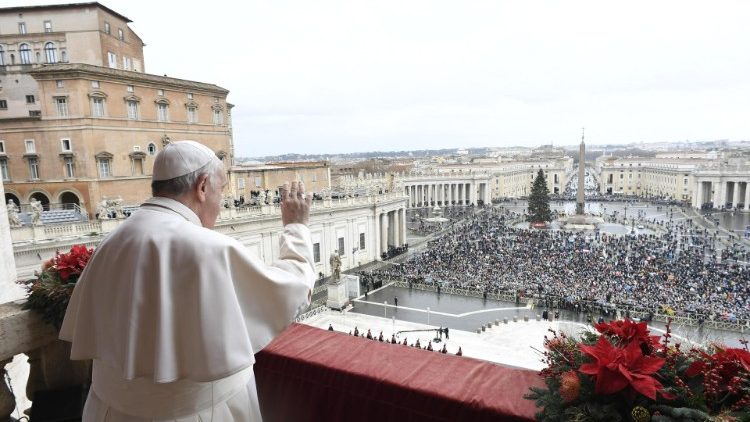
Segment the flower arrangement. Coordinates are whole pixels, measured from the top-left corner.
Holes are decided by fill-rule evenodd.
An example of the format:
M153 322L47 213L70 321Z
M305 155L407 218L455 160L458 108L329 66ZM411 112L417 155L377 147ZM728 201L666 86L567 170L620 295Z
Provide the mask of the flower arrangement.
M56 256L46 261L42 265L41 272L35 272L36 278L19 282L26 285L29 295L27 301L24 305L24 309L32 309L41 313L43 319L57 328L61 327L70 298L77 281L93 253L93 249L87 248L83 245L74 245L68 253L57 252Z
M637 422L688 421L750 421L750 353L747 340L740 340L745 348L729 348L714 344L705 349L693 348L684 352L680 344L671 342L670 319L664 336L651 336L645 322L637 323L627 319L594 325L597 333L586 332L577 340L551 330L552 337L545 336L543 357L547 367L540 372L546 384L544 388L532 388L526 398L535 401L540 410L536 416L539 421L631 421Z

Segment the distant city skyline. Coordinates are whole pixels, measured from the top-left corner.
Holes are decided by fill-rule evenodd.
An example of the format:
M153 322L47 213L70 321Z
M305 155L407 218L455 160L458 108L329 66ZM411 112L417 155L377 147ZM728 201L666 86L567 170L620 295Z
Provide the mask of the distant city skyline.
M133 20L131 26L147 45L144 50L147 72L217 84L230 90L229 101L235 105L233 116L236 155L249 157L295 153L336 153L474 147L573 145L579 142L581 127L586 126L586 143L676 142L750 139L750 59L746 44L750 36L750 4L738 0L715 3L684 1L609 3L595 1L469 2L444 1L376 2L348 1L288 1L231 3L227 1L171 3L136 0L106 0L101 3ZM12 1L4 6L68 3L56 0Z

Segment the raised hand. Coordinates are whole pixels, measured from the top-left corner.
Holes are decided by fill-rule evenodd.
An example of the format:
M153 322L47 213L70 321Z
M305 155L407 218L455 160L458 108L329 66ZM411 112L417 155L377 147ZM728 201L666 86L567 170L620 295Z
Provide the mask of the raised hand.
M297 223L307 225L309 222L309 213L312 201L312 195L305 195L304 182L291 182L291 187L289 182L285 182L281 190L281 205L282 221L283 225Z

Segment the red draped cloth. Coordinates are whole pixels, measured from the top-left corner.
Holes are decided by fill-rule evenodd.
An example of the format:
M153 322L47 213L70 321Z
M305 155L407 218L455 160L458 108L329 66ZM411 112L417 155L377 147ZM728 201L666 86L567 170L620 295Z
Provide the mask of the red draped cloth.
M261 409L265 421L345 421L525 421L534 419L535 403L523 398L530 386L543 386L543 381L535 371L507 367L479 360L416 349L398 344L383 343L299 324L294 324L256 356L255 372Z

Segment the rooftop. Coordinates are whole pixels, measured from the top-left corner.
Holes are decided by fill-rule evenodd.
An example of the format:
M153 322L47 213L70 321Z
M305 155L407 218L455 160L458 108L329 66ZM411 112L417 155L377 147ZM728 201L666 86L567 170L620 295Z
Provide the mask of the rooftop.
M52 10L73 9L77 9L89 7L97 7L129 23L133 22L130 19L98 2L84 2L82 3L54 4L48 5L21 6L17 6L0 8L0 13L13 13Z

